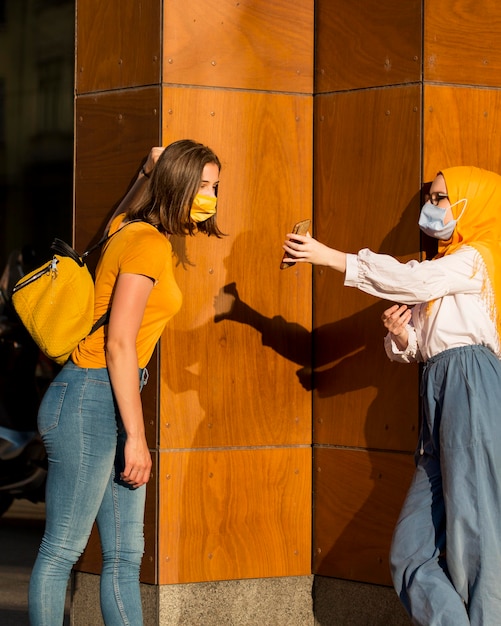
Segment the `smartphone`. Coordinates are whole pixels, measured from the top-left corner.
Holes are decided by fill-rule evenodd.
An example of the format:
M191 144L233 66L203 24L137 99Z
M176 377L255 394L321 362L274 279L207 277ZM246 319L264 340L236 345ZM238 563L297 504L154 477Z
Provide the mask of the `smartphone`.
M306 235L310 227L311 221L310 219L306 219L296 223L292 229L292 233L295 234ZM280 269L285 269L294 265L295 265L295 262L284 262L283 259L280 265ZM283 258L286 257L285 253Z

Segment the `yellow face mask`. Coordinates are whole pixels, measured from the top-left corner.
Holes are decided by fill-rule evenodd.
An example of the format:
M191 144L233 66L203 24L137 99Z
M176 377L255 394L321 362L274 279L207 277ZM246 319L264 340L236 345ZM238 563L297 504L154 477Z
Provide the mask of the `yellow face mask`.
M216 214L217 201L217 197L197 194L194 199L190 212L190 217L193 222L198 223L205 221L215 214Z

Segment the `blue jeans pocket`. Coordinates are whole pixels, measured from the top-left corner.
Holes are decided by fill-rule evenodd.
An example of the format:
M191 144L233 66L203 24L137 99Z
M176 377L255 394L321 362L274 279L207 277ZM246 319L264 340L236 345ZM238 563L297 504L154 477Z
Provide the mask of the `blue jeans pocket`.
M68 385L67 383L61 382L52 382L46 392L39 409L38 416L38 428L41 435L43 435L58 425L64 399Z

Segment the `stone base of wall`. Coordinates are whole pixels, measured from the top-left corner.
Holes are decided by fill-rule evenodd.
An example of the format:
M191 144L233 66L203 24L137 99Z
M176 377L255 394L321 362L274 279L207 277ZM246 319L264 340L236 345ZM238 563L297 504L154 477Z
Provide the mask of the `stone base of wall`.
M189 584L156 586L143 584L141 588L145 626L409 626L410 623L392 588L322 577L307 576ZM71 622L73 626L104 626L100 613L99 602L99 576L76 572L73 579L71 611Z
M393 588L371 584L361 583L325 577L315 576L313 587L315 626L410 626L411 622L401 604Z

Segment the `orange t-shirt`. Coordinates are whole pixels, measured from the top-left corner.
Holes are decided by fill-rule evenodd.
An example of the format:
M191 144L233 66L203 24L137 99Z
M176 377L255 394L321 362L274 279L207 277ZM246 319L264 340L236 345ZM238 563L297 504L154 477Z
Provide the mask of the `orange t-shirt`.
M106 243L96 269L94 321L98 320L110 307L113 290L119 273L131 273L144 275L153 279L155 283L148 300L136 342L139 367L145 367L148 362L168 320L179 311L182 301L182 296L173 274L172 246L166 236L158 232L156 228L144 222L135 222L127 225ZM105 325L81 341L72 354L71 359L77 365L84 368L99 368L106 367L106 360L104 348L107 326ZM121 224L125 215L121 214L114 219L109 230L110 234L114 233Z

